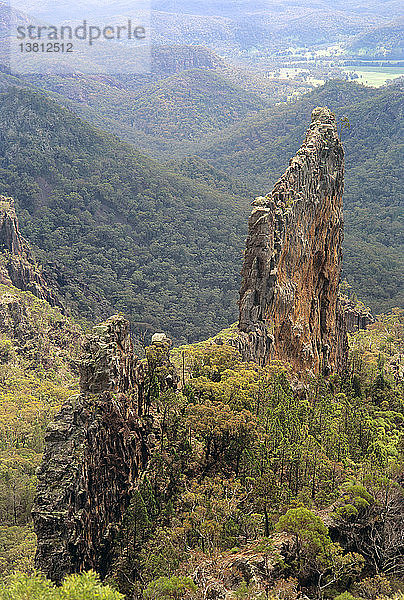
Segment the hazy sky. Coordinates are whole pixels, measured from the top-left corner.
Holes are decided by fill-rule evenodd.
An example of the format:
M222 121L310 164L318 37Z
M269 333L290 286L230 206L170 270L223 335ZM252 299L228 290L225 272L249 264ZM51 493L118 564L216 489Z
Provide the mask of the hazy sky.
M381 18L392 19L404 14L402 0L332 0L265 0L10 0L11 6L19 11L33 15L39 18L58 19L81 18L84 14L89 17L93 16L102 18L114 15L132 14L139 10L151 8L158 11L213 16L224 16L228 18L248 18L248 14L260 12L275 14L287 11L293 14L294 8L300 15L302 10L309 12L319 10L330 13L337 12L377 15Z

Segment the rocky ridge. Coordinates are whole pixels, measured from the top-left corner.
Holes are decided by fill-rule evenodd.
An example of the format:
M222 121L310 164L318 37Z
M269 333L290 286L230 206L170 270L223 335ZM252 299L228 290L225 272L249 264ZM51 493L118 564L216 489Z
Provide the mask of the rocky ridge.
M46 283L39 267L35 260L29 245L20 233L18 221L14 205L14 199L0 195L0 284L13 285L17 288L23 291L30 291L33 295L42 300L46 300L51 306L56 306L63 308L54 294L49 288Z
M326 375L343 367L347 352L346 322L339 305L338 290L341 274L343 230L342 201L344 174L344 152L338 135L336 119L329 109L319 107L312 112L312 121L303 144L270 194L256 199L249 223L239 302L239 337L235 343L245 359L265 364L271 360L279 359L290 363L295 372Z
M138 476L148 458L148 452L145 441L145 432L139 420L139 410L143 397L144 372L142 364L134 355L128 322L118 314L97 327L85 338L82 348L82 357L79 364L81 393L67 402L50 425L46 434L44 459L38 474L38 486L33 512L34 525L38 540L36 565L53 580L58 582L67 574L93 568L103 576L108 572L113 550L113 539L122 519Z

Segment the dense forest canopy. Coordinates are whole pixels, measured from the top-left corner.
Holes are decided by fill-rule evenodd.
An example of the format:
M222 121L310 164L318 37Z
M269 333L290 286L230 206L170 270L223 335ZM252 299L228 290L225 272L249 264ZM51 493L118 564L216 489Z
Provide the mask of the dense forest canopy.
M216 178L190 180L141 155L128 146L93 129L73 115L40 95L18 89L1 95L1 120L0 147L1 157L0 183L4 192L15 197L18 203L22 231L34 245L49 276L56 282L65 298L84 319L99 318L120 310L128 314L138 332L165 329L178 340L197 339L234 320L241 242L245 228L249 194L245 188L225 191Z

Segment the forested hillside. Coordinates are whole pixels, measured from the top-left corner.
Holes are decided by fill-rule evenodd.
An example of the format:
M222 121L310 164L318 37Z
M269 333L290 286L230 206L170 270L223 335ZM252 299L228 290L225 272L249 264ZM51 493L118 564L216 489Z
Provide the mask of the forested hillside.
M331 82L295 102L267 108L220 133L220 137L210 134L192 143L192 150L204 157L172 161L167 168L142 156L130 147L95 130L41 95L16 89L1 94L1 192L17 197L23 233L37 248L41 260L68 303L84 318L101 318L120 309L130 316L137 332L165 329L177 340L196 340L213 333L217 325L224 326L235 319L235 306L249 203L256 194L267 193L302 140L306 123L314 105L327 105L350 120L351 127L342 131L346 157L344 274L356 292L376 313L402 304L402 252L401 226L402 186L399 175L402 146L400 118L402 111L402 88L397 84L378 91L351 83ZM155 126L154 135L158 136L159 109ZM192 136L192 125L183 132ZM156 86L156 100L162 101ZM234 183L234 176L244 183Z
M172 365L160 365L157 346L148 348L143 363L146 370L147 410L140 420L145 427L153 423L154 451L134 493L115 544L115 560L107 582L114 590L101 587L93 574L68 579L59 590L41 577L33 577L34 537L29 513L35 486L34 469L40 458L45 428L50 418L69 393L75 393L76 381L70 366L76 328L57 311L26 293L2 286L0 308L4 314L13 303L24 308L25 347L15 333L2 330L2 479L6 485L12 484L13 494L0 494L2 517L0 556L0 599L5 600L96 600L124 600L117 590L129 598L156 600L200 600L209 589L223 599L225 592L241 599L298 600L301 591L311 598L350 600L402 600L402 544L400 540L402 492L402 381L396 368L402 351L403 311L385 315L367 330L351 336L349 369L328 379L316 378L298 394L291 383L293 375L287 365L276 363L265 367L241 362L236 349L209 340L175 349L171 356L181 374L184 363L184 384L180 390L160 386ZM40 347L33 345L33 334L39 331ZM232 332L222 331L219 335L225 341ZM10 576L16 568L24 574Z
M247 92L240 87L233 85L222 76L205 70L191 70L170 77L143 90L141 96L136 99L131 117L133 126L155 136L172 139L192 139L208 131L217 131L249 114L264 108L267 104L256 95Z
M256 50L277 50L291 46L318 45L344 40L364 31L370 26L388 22L390 15L399 14L399 3L391 0L385 8L385 3L359 4L349 4L341 2L330 4L321 0L311 4L297 0L292 3L282 0L275 3L242 1L238 2L213 2L205 3L182 1L161 2L154 5L153 22L156 39L159 43L201 43L228 53L251 49Z
M0 185L2 192L16 198L23 233L35 247L48 275L65 299L82 318L95 319L122 310L129 315L137 332L165 329L178 340L200 339L234 320L242 247L250 193L241 186L235 194L217 186L214 178L192 180L180 176L136 152L132 148L92 128L42 95L17 90L1 94L0 152L1 156Z
M136 149L164 158L192 153L199 138L212 131L217 135L228 126L281 100L297 88L306 91L313 87L302 82L274 82L259 75L223 62L214 53L198 47L191 53L192 47L179 47L156 47L153 58L153 73L138 75L91 76L87 75L68 76L56 75L18 76L10 74L6 68L0 74L0 89L6 90L13 86L46 92L58 103L70 109L89 122L135 145Z
M363 56L368 57L376 56L377 57L383 56L385 58L402 58L404 54L403 41L404 24L401 19L401 23L392 23L377 27L374 27L360 35L356 36L349 45L350 50L358 52Z

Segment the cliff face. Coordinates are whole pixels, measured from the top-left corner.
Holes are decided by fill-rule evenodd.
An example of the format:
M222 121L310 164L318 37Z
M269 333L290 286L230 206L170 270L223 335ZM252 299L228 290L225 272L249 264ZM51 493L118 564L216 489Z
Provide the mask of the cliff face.
M61 307L56 298L48 287L34 258L28 244L20 234L17 216L15 211L13 199L2 196L0 196L0 283L7 285L11 284L23 291L29 291L40 299L45 300L52 306L57 306Z
M342 202L344 167L344 154L338 135L335 117L327 108L318 108L313 111L311 123L302 146L269 195L256 199L249 223L239 302L239 322L240 336L237 342L244 358L264 364L272 358L290 362L296 372L327 374L343 367L347 349L346 326L339 307L338 292L341 270L341 250L343 234Z
M340 307L343 312L347 330L349 333L353 333L362 329L367 329L369 325L375 322L375 319L371 313L369 308L354 302L345 297L340 297Z
M120 316L114 316L99 326L84 340L80 365L80 395L72 398L67 402L49 427L46 435L44 459L38 474L38 486L33 512L34 525L38 540L36 565L54 581L59 581L67 574L93 568L104 577L110 565L114 535L121 522L136 480L148 457L144 431L138 416L143 400L143 366L134 355L127 321Z

